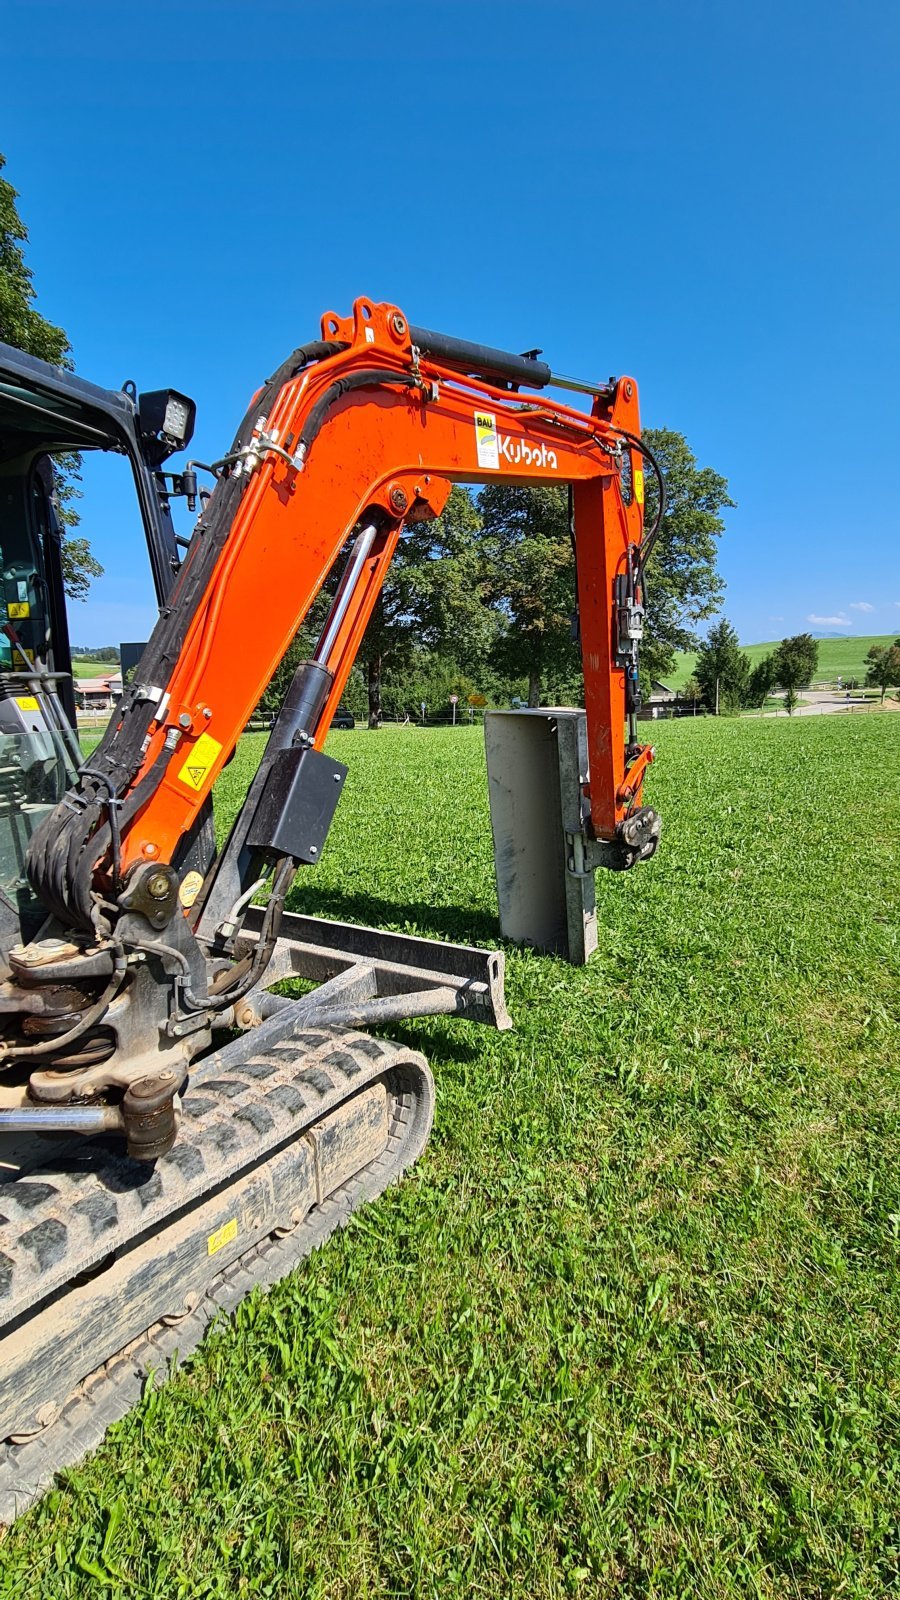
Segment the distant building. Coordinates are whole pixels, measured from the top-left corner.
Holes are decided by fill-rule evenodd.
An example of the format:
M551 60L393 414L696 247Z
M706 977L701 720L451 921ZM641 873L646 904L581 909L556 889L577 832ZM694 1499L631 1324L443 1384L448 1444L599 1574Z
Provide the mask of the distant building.
M79 710L90 711L111 710L122 694L122 677L120 671L109 675L90 679L76 679L74 685L77 706Z
M656 720L681 713L682 705L678 699L678 692L658 680L651 680L651 693L644 701L641 709L638 713L638 720Z

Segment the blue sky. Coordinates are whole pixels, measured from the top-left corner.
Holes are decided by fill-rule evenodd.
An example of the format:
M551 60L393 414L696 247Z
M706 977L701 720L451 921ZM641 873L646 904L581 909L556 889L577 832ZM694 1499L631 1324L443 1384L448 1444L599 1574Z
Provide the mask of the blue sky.
M797 631L900 632L900 500L891 481L898 451L900 171L900 12L886 3L659 3L617 8L583 0L440 0L312 3L122 4L5 0L0 56L4 87L0 142L27 226L39 308L67 329L82 374L110 386L181 387L199 402L196 454L209 457L225 448L250 392L288 349L316 333L323 309L347 310L358 293L398 302L413 321L516 350L540 345L556 370L601 378L626 371L639 379L645 423L682 429L700 459L728 476L735 501L721 549L727 612L746 642ZM108 574L72 621L75 640L95 644L144 635L152 621L149 574L120 461L90 471L84 523Z

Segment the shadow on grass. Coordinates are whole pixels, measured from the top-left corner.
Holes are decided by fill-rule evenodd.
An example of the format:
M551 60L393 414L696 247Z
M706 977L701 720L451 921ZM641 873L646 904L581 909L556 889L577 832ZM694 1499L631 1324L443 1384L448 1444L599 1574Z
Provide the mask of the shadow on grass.
M458 1027L446 1032L431 1028L426 1030L412 1022L393 1022L384 1030L393 1042L424 1053L430 1064L457 1064L476 1061L483 1053L483 1038L468 1039ZM453 1023L459 1022L459 1018L452 1016L443 1020ZM484 1029L477 1025L478 1034L483 1036Z
M369 926L398 928L459 943L479 943L500 944L499 925L496 917L473 907L436 906L427 902L390 901L363 891L346 892L335 889L295 886L287 900L287 909L306 915L364 924Z

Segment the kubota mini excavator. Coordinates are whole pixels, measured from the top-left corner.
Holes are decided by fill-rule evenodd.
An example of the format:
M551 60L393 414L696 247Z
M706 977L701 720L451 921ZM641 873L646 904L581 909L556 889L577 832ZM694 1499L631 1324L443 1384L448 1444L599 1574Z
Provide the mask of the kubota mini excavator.
M422 1055L361 1030L437 1013L507 1027L502 955L286 913L285 898L298 869L318 862L348 770L322 747L403 526L440 515L453 481L569 484L585 689L587 756L569 836L579 872L631 866L656 850L660 820L641 798L650 752L635 731L644 568L655 530L643 532L643 446L634 380L587 385L555 375L536 355L514 355L411 326L400 309L359 298L350 316L324 315L319 340L295 350L255 397L226 456L173 474L162 465L191 438L194 404L175 391L113 393L0 346L0 467L3 629L0 653L0 1445L0 1520L8 1521L133 1403L149 1370L196 1345L209 1318L258 1283L272 1283L419 1155L431 1129L434 1086ZM83 761L74 736L59 552L48 456L93 448L123 452L132 464L161 616L98 748ZM237 821L218 857L211 828L211 789L311 604L327 581L334 597L313 657L298 668ZM189 542L177 539L169 510L173 494L196 504L200 472L212 484ZM320 984L296 1000L269 991L290 976ZM589 412L540 394L551 386L590 395Z

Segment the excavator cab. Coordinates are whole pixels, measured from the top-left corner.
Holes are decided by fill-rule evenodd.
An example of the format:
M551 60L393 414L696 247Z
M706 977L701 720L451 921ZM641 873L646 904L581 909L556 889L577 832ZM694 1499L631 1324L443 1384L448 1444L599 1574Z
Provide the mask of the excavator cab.
M178 568L178 547L167 500L157 475L159 463L190 438L195 408L186 397L175 395L176 404L159 404L169 390L138 398L131 387L112 393L0 343L0 951L5 955L11 944L30 939L48 913L28 883L25 866L28 843L38 825L75 782L81 762L66 608L62 530L56 493L54 459L65 453L99 450L125 454L130 458L159 604L167 597Z

